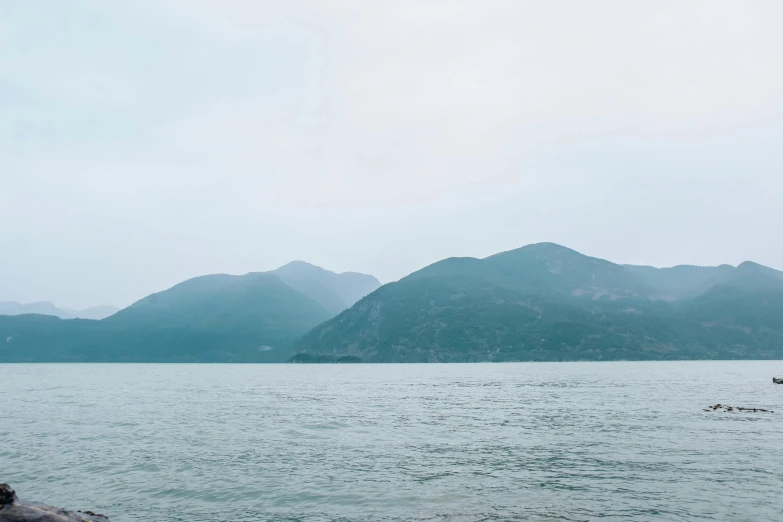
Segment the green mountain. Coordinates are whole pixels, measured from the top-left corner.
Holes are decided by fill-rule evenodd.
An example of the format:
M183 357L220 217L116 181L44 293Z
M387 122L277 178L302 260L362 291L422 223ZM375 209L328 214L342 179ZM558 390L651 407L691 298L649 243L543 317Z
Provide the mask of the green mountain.
M330 310L305 293L284 282L281 277L272 272L236 276L221 274L193 278L161 292L150 295L109 317L99 321L67 320L38 315L0 316L0 361L122 361L199 362L282 362L289 356L292 343L303 334L345 307ZM330 290L326 285L321 297L337 304L357 292L356 279L363 283L367 278L338 278L339 282L348 281L342 286L335 284ZM294 286L312 290L319 278L299 278L289 273L284 277ZM308 265L312 271L331 281L336 274Z
M34 314L11 316L0 315L0 362L72 362L108 360L101 344L110 340L99 330L97 321L77 319L64 320L54 316Z
M182 359L192 357L203 359L230 360L242 353L242 358L272 359L303 332L332 316L330 312L311 299L285 284L273 274L253 273L244 276L210 275L191 279L162 292L150 295L101 322L101 328L127 338L126 345L131 344L136 357L142 354L146 358L160 357L162 349L166 359Z
M350 355L368 362L430 362L646 359L750 358L783 358L783 273L748 262L734 268L668 270L660 274L644 267L627 267L583 255L555 244L537 244L482 259L454 258L435 263L399 281L380 288L343 313L310 331L296 345L299 360L321 356L334 359ZM683 274L695 272L693 279Z
M360 274L338 274L298 261L274 271L236 276L219 274L194 278L147 297L103 320L62 319L41 314L0 315L0 361L279 362L290 359L295 362L424 362L740 358L783 358L783 273L748 261L738 266L653 268L619 265L552 244L536 244L481 259L451 258L435 263L399 281L380 287L374 278Z

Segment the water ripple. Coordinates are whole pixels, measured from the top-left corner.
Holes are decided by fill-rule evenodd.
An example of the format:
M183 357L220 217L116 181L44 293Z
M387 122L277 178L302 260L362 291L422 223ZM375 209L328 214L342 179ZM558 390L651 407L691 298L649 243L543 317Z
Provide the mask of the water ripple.
M374 521L586 521L601 518L620 521L748 520L753 522L780 520L783 491L783 415L703 412L702 407L717 402L783 411L783 386L772 386L770 369L783 364L766 362L532 364L284 366L246 365L0 365L0 482L9 482L25 497L65 506L109 513L114 521Z

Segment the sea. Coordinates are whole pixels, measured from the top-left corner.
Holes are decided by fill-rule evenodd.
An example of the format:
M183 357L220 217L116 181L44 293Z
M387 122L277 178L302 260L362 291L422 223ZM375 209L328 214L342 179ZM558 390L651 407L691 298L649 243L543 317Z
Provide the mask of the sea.
M22 499L103 513L113 522L276 521L739 521L783 521L783 385L773 385L771 378L783 375L782 361L718 361L710 362L638 362L352 365L106 364L0 364L0 482L10 483ZM770 409L776 413L703 411L715 403Z

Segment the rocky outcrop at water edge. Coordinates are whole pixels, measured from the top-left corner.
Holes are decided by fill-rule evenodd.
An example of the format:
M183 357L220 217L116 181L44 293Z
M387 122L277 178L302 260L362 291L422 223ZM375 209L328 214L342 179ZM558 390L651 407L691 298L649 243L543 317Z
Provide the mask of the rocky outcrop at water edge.
M70 511L56 507L34 502L20 502L14 491L8 484L0 484L0 522L109 522L108 518L103 515L94 513L90 511Z

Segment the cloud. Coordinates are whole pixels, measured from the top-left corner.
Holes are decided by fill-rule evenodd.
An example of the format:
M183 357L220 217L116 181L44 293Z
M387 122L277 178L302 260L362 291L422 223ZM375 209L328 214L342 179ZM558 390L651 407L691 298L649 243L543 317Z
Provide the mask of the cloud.
M624 1L365 1L143 0L119 3L61 1L44 9L30 2L0 6L0 221L14 223L15 234L0 229L0 238L13 248L14 278L43 281L32 290L20 285L6 299L73 299L62 306L85 306L149 292L200 270L245 271L269 268L300 257L335 269L376 271L383 280L403 276L406 270L449 255L485 255L533 241L554 240L605 258L663 264L737 262L746 257L773 264L783 252L768 239L783 223L779 211L783 93L783 40L777 27L783 8L777 1L628 2ZM132 287L110 275L135 269L103 253L104 244L124 254L149 248L167 268L139 267ZM27 269L29 257L50 255L53 250L91 290L77 297L68 282L47 274L44 266ZM48 230L45 223L78 222L77 226ZM126 250L109 238L116 234L135 246ZM69 249L69 239L83 250L82 262ZM199 252L200 260L183 260L182 251Z

